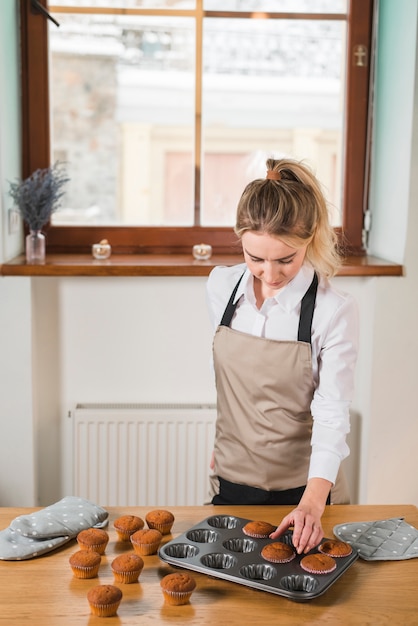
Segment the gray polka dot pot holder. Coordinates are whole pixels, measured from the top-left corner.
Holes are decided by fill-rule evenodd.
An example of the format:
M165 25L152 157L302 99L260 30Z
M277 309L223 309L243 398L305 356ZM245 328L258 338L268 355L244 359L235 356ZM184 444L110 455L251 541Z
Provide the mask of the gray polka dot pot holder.
M391 518L383 520L338 524L334 527L333 532L337 538L351 545L353 549L357 551L360 557L366 560L403 560L418 557L418 530L404 521L404 518Z
M89 528L104 528L108 523L108 512L90 501L79 497L67 496L61 500L43 509L30 514L15 518L7 529L0 531L0 560L21 560L33 558L51 551L73 539L81 530Z

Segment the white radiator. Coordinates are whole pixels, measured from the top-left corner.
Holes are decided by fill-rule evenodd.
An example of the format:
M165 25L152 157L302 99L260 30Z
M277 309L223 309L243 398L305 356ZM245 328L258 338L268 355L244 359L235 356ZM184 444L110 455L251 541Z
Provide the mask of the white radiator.
M209 466L214 440L216 409L214 405L183 404L162 405L148 404L77 404L73 416L73 494L86 498L104 506L153 506L200 505L207 502L209 486Z

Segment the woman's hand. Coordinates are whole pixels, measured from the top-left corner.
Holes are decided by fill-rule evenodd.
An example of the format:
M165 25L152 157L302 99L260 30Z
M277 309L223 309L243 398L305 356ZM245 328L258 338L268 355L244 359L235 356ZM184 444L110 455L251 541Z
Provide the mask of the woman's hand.
M275 539L286 532L289 527L293 526L293 544L298 554L307 553L320 543L324 535L321 522L321 517L324 511L326 502L332 483L326 480L319 478L314 478L309 480L307 486L299 504L291 513L285 516L277 528L270 536L271 539Z
M285 517L277 528L270 536L271 539L275 539L281 535L283 535L290 526L293 526L293 544L298 554L306 553L319 544L324 535L321 523L321 516L300 505Z
M210 463L210 468L213 472L215 466L214 453L214 451L212 451Z

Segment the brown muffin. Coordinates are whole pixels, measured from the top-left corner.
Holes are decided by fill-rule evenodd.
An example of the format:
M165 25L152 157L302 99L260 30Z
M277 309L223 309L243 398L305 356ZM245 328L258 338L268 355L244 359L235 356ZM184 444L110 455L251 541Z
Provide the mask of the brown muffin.
M114 521L114 527L117 533L119 540L124 541L129 541L132 534L138 530L142 529L144 526L144 521L140 517L132 515L125 515L118 518Z
M276 530L276 526L264 521L249 521L242 529L245 534L252 537L259 538L265 538L269 536L273 532Z
M336 558L349 556L352 552L352 547L348 543L338 540L326 540L317 548L321 553L326 554L332 557L336 557Z
M90 550L79 550L70 556L69 563L75 577L83 579L87 579L97 577L101 561L101 557L97 552Z
M152 529L156 529L160 531L162 535L166 535L170 533L172 527L174 522L174 515L170 511L159 509L148 512L145 519L149 528Z
M134 550L137 555L144 556L155 554L160 546L162 539L162 534L159 530L153 529L141 529L132 534L130 538Z
M290 545L286 544L282 542L273 542L263 547L261 551L261 556L266 560L270 562L277 563L285 563L290 561L296 556L295 552Z
M165 601L169 604L174 606L186 604L190 601L190 598L196 586L196 582L191 576L186 573L173 573L165 576L160 583Z
M126 553L118 556L111 562L111 568L114 575L115 582L128 584L137 582L144 566L144 562L141 557L133 553Z
M103 555L109 540L109 536L107 532L103 530L99 529L90 528L82 531L77 535L77 541L79 546L81 550L93 550L99 554Z
M99 585L90 589L87 594L87 599L90 606L91 612L93 614L100 617L108 617L116 615L120 603L122 598L122 592L118 587L111 585Z
M302 568L310 573L319 574L328 574L336 569L336 564L335 560L331 557L327 555L321 554L313 554L305 556L301 559L300 564Z

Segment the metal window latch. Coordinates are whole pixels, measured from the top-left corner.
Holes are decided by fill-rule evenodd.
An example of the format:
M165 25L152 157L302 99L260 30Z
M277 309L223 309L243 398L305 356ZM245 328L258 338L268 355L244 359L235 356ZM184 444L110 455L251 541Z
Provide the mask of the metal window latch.
M364 213L363 225L362 234L362 241L363 245L366 250L368 249L370 234L372 217L371 216L371 211L367 209Z
M366 67L368 63L368 54L367 47L363 45L355 45L353 51L353 55L354 65L358 67Z
M51 16L51 15L47 10L39 1L40 0L31 0L31 7L36 11L40 12L43 16L51 21L58 27L61 25Z
M367 234L369 232L371 228L371 212L370 210L366 210L364 213L364 216L363 227Z

